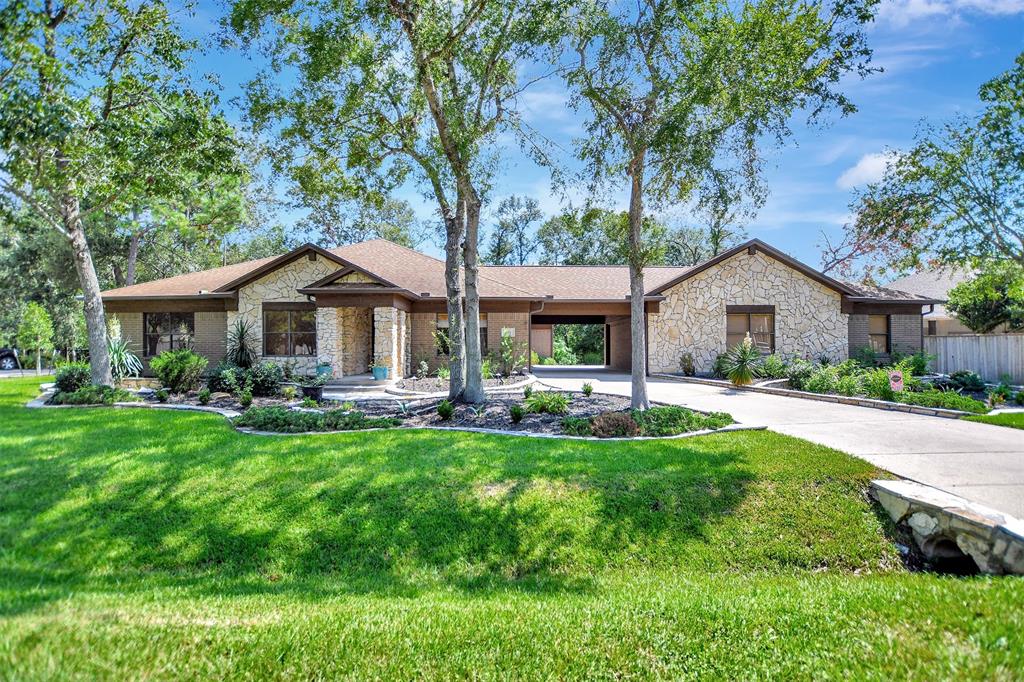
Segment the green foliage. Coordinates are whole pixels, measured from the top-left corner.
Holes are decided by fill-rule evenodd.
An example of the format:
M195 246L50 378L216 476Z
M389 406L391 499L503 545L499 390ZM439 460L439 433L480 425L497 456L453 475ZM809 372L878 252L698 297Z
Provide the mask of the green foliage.
M203 387L198 392L197 397L199 404L205 406L210 402L211 392L209 388Z
M510 336L501 336L499 356L502 376L508 377L513 375L520 371L525 365L525 343L517 343L514 337Z
M245 370L227 361L221 361L210 374L207 379L207 386L211 391L220 392L225 392L235 394L244 386L246 377Z
M291 385L283 386L281 390L282 397L286 400L290 401L295 399L297 395L297 391L296 387Z
M735 422L730 415L723 413L713 413L705 414L677 406L659 406L643 410L632 410L632 417L639 429L640 435L647 436L668 436L695 431L721 428Z
M419 379L424 379L428 376L429 372L429 364L425 359L421 359L417 366L416 377Z
M766 379L779 379L786 378L788 368L786 364L780 356L776 354L764 356L760 365L757 369L757 376Z
M188 349L164 351L150 360L150 367L154 374L165 388L175 393L185 393L195 387L199 382L202 374L208 364L208 360Z
M324 430L324 419L322 413L291 410L278 406L267 406L252 408L233 420L235 426L261 431L285 433L298 433Z
M16 336L18 346L38 352L52 349L53 324L50 315L43 306L35 302L30 302L25 308Z
M319 403L314 399L308 396L303 398L300 402L300 406L307 409L314 409L319 407Z
M686 352L682 354L680 362L680 372L685 376L690 377L695 376L696 372L694 360L692 353Z
M722 369L726 377L736 386L751 385L762 362L761 351L754 346L748 334L742 342L731 349L726 353L722 365Z
M525 399L526 408L533 413L563 414L568 410L569 397L565 394L554 391L542 391L538 392L534 392Z
M514 424L519 424L525 416L526 412L523 406L516 404L509 407L509 409L511 422Z
M143 369L143 363L131 349L131 342L129 338L113 337L108 339L108 353L112 377L115 383L119 383L123 379L130 376L137 376Z
M591 424L590 419L578 417L564 417L561 422L562 430L566 435L588 437L592 435Z
M834 391L836 394L850 397L858 395L864 390L861 376L857 374L849 374L839 376Z
M929 354L923 350L920 350L911 354L907 355L897 352L892 355L893 364L897 365L907 370L914 376L922 376L929 372L931 363L936 359L936 356Z
M251 389L254 396L276 396L280 390L280 385L284 380L284 373L281 366L272 362L266 361L250 367L246 373L247 383ZM315 376L327 376L319 374Z
M245 388L238 392L238 400L243 409L247 409L252 405L253 401L253 395L251 389Z
M450 378L450 368L446 365L440 365L435 372L438 379L444 381L448 381Z
M804 386L804 390L817 393L835 393L839 380L839 375L835 367L831 366L820 366L815 369L813 373L806 381Z
M254 332L254 325L246 318L239 316L229 330L226 345L225 362L237 367L246 368L252 367L258 356L257 343Z
M533 387L531 383L523 387L523 391L524 399L528 399L533 393Z
M593 385L589 382L584 382L582 386L582 393L588 397L592 395L593 391Z
M974 278L958 285L949 291L947 309L956 315L957 319L976 333L982 334L991 332L1005 324L1010 331L1024 329L1024 267L1017 263L1001 262L990 265L981 273Z
M985 413L988 409L984 403L954 391L927 390L922 392L910 392L906 391L895 394L895 400L899 402L921 406L965 411L975 413Z
M573 350L569 346L565 340L556 338L553 342L553 364L562 365L572 365L579 364L579 358Z
M877 367L880 363L878 353L870 346L861 346L854 351L853 358L857 363L866 368L870 368Z
M481 375L484 380L490 379L495 376L493 359L490 355L483 357L481 364Z
M70 393L86 386L90 383L90 365L86 362L71 362L60 365L55 372L55 378L54 382L57 390L61 392Z
M58 391L51 399L51 404L70 405L110 405L120 402L133 402L139 400L135 395L124 389L104 385L98 386L89 384L71 392L64 392Z
M866 395L871 398L890 401L894 399L895 395L892 389L889 374L890 369L882 368L874 368L876 369L867 370L861 375L862 379L863 389Z
M437 412L441 420L446 421L450 420L454 415L455 409L452 403L447 400L442 400L437 406Z
M805 390L806 383L814 373L816 369L815 364L801 358L797 358L790 362L786 370L786 377L788 381L789 387L795 390Z
M955 388L966 391L977 392L984 390L985 386L984 380L975 372L968 370L958 370L953 372L949 376L949 383Z
M632 437L639 435L639 427L631 414L620 412L604 412L590 419L590 429L592 434L599 438Z
M524 265L529 262L538 245L530 229L531 225L544 217L540 210L538 201L531 197L521 197L513 195L500 200L496 212L497 220L486 251L481 258L481 262L493 265Z
M974 415L962 417L966 420L1019 429L1024 429L1024 413L1018 412L1013 413L1006 413L986 415Z
M717 354L712 367L712 377L722 379L726 378L726 370L725 370L728 352Z
M163 387L158 389L154 392L154 396L158 402L162 403L166 403L168 400L170 395L168 389Z

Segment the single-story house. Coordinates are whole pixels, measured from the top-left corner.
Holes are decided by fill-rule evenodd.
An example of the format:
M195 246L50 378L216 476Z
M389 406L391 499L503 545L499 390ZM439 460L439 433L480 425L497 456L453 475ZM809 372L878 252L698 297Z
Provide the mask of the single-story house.
M443 261L385 240L373 240L332 249L306 244L286 254L105 291L102 300L144 362L166 349L189 345L215 363L224 357L228 332L240 317L248 321L263 359L289 364L298 372L313 372L318 364L330 364L336 377L363 374L375 363L389 367L393 377L413 374L422 360L434 369L442 359L435 340L447 327ZM710 372L716 357L749 333L762 350L792 357L843 359L865 345L880 353L916 351L922 347L922 306L936 302L929 297L837 281L754 239L692 267L649 267L645 272L648 367L651 372L678 372L683 356L690 355L698 372ZM528 359L534 336L550 339L551 324L583 323L605 325L605 365L622 370L631 369L631 346L628 267L622 266L481 266L480 271L481 343L486 351L497 352L503 337L510 337Z
M934 299L939 302L927 306L922 317L925 336L959 336L976 334L944 306L950 291L956 286L973 278L978 273L970 269L951 267L941 267L923 271L892 281L888 286L899 290ZM1005 324L988 333L1001 334L1008 332Z

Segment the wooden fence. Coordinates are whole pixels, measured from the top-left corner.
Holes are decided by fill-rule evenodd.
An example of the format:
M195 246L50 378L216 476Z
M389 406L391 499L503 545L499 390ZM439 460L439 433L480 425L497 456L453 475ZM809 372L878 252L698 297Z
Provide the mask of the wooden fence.
M947 374L957 370L971 370L977 372L987 381L996 382L1008 375L1014 383L1020 384L1024 383L1024 334L924 336L924 350L937 357L932 366L936 371Z

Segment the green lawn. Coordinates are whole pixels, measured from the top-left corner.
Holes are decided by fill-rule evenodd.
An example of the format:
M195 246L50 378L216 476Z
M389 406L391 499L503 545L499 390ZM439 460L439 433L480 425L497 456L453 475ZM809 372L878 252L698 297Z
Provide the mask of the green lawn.
M1015 428L1024 429L1024 413L1002 413L1004 414L985 415L969 416L964 418L968 420Z
M105 678L274 678L553 677L1016 678L1024 668L1024 580L950 577L905 573L881 517L864 497L872 466L825 448L766 432L745 432L630 445L407 431L268 438L237 434L219 416L165 411L97 409L24 410L38 380L0 380L0 679Z

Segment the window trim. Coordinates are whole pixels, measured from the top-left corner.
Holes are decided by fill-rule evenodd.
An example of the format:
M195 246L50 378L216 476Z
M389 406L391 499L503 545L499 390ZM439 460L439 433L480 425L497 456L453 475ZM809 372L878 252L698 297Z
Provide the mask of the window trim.
M769 354L774 354L776 351L776 310L774 305L726 305L726 317L728 321L728 315L746 315L747 319L747 334L751 334L751 315L771 315L771 340ZM725 345L728 347L728 340ZM726 334L728 339L728 330Z
M190 316L191 320L190 326L191 330L190 334L186 335L190 342L185 345L180 345L180 337L179 340L179 345L175 346L174 336L183 336L170 331L167 335L170 337L167 350L176 350L185 348L190 349L193 347L196 333L195 318L195 311L185 311L183 312L144 312L142 323L142 358L152 358L158 356L163 350L151 355L148 351L149 347L149 337L154 336L163 336L163 333L154 334L149 332L149 320L151 315L170 316Z
M887 355L891 354L892 342L892 324L891 315L887 314L867 314L867 329L868 345L874 352ZM886 320L885 343L885 350L881 351L875 350L872 342L873 337L882 336L881 334L871 332L871 317L882 317Z
M318 332L316 323L315 304L304 302L278 302L276 303L263 303L261 313L261 349L263 357L278 357L299 358L318 357ZM268 332L274 334L284 334L286 338L286 354L272 354L267 352L267 334L266 316L267 312L288 312L288 332ZM310 332L293 332L292 313L299 312L305 312L313 311L313 345L310 353L294 354L293 336L310 334Z

